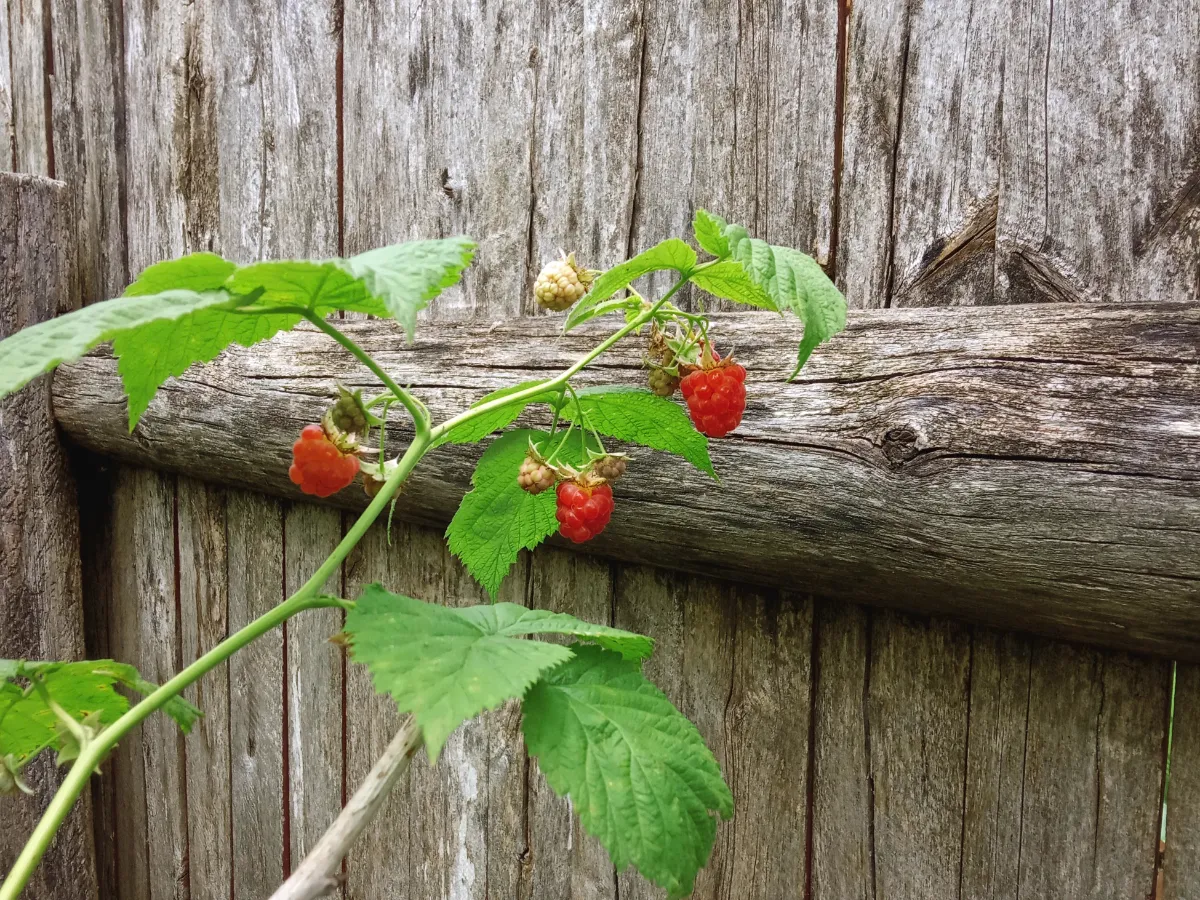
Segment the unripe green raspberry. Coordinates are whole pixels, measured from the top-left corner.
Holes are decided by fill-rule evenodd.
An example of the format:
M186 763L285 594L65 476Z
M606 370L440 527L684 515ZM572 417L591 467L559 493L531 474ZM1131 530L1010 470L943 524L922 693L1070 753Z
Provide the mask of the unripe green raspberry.
M580 299L589 289L595 274L589 270L579 268L575 262L574 253L561 259L550 262L542 270L535 281L534 292L537 302L544 308L554 311L561 311L567 309Z
M661 397L668 398L672 396L678 388L680 383L680 377L659 366L651 366L648 376L648 383L652 392Z

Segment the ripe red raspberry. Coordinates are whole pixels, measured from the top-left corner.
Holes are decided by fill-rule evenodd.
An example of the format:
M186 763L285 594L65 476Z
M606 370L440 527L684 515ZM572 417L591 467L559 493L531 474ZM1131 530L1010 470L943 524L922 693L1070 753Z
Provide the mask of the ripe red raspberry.
M328 437L320 424L310 424L304 428L299 439L293 445L293 463L289 470L290 479L305 493L324 498L333 494L352 483L359 470L359 461L356 456L343 453Z
M542 460L531 453L523 460L518 473L517 480L519 486L528 493L536 495L541 493L554 485L556 478L555 471Z
M692 420L699 432L713 438L720 438L737 428L741 421L746 402L745 369L736 363L726 362L692 372L682 379L680 386Z
M560 524L560 534L576 543L585 542L600 533L609 522L614 506L611 487L605 483L592 486L575 481L563 481L557 487L557 506L556 517Z

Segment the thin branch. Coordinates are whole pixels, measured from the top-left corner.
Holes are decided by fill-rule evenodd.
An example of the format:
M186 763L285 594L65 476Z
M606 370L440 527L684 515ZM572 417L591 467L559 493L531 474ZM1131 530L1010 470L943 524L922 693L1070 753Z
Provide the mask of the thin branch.
M394 784L408 769L411 759L422 742L420 731L411 716L399 730L347 804L313 849L288 879L269 900L315 900L335 892L339 885L338 874L341 862L358 836L376 815Z

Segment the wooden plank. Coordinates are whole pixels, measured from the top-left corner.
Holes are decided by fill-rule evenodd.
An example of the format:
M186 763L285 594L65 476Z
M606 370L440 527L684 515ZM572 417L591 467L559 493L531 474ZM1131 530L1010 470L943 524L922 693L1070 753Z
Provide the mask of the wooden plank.
M843 183L854 187L839 195L839 279L852 307L987 304L993 302L993 270L999 166L1004 43L995 38L1007 25L1003 6L988 0L957 0L953 3L911 4L900 2L852 4L849 12Z
M29 0L11 0L7 3L9 54L11 73L11 116L13 164L14 171L55 177L50 125L48 121L50 106L48 92L50 83L49 62L46 58L46 31L49 27L46 17L48 10L46 4Z
M1141 897L1150 893L1154 883L1160 807L1165 729L1170 675L1168 663L1038 641L1034 644L1027 727L1019 874L1021 898L1049 896L1115 898Z
M77 659L85 656L78 502L65 448L60 444L51 411L49 379L41 378L0 403L0 505L4 510L0 531L0 659ZM69 198L64 185L42 178L6 175L0 176L0 338L55 316L60 298L72 299L68 254ZM90 798L85 796L70 815L27 888L30 898L50 898L64 890L83 898L98 896ZM8 872L65 773L56 769L52 755L44 754L25 771L36 796L7 798L0 826L0 872Z
M328 639L341 631L343 618L341 610L309 610L286 623L287 762L289 773L286 798L290 811L290 860L293 868L298 865L336 817L342 806L343 776L343 655ZM295 505L286 510L284 521L285 572L284 595L297 591L330 554L343 535L340 511L308 505ZM341 594L341 569L324 586L323 591Z
M223 664L193 685L191 698L204 713L186 742L188 801L188 883L191 900L227 900L233 886L232 861L233 856L230 730L231 698L228 664ZM228 636L228 557L226 508L228 491L180 476L177 485L177 514L179 534L178 568L183 658L196 659Z
M1177 672L1174 702L1174 723L1169 784L1167 790L1167 832L1161 900L1181 900L1200 894L1200 667L1180 665Z
M283 636L279 630L269 633L235 654L229 661L232 813L232 870L236 896L267 897L284 879L287 809L283 788L284 771ZM232 492L227 503L229 629L238 630L283 600L282 511L278 502L244 492Z
M9 33L9 11L6 4L4 12L0 17L0 165L3 171L16 171L13 122L13 105L12 68L10 54L11 43Z
M640 99L635 112L633 95L626 100L627 110L609 112L636 123L638 134L638 179L630 246L640 250L665 238L688 233L694 208L700 205L745 225L751 232L777 243L799 247L828 263L833 220L838 49L838 4L790 0L774 7L696 2L648 4L645 11ZM665 275L647 282L662 287Z
M529 285L525 262L529 254L532 154L538 7L467 3L428 4L414 0L394 0L379 4L348 3L344 20L344 163L346 251L359 252L386 242L464 232L482 239L474 268L464 276L462 288L445 293L428 315L441 319L504 319L517 314ZM486 44L488 53L474 52Z
M619 0L594 6L566 3L546 4L544 33L538 35L537 75L533 127L529 278L535 278L542 265L557 256L560 249L577 252L580 264L604 269L624 259L628 251L638 173L638 110L644 54L643 17L646 5L635 0ZM530 291L523 291L526 312L538 312Z
M520 898L556 897L565 900L603 900L616 897L616 874L607 853L596 839L584 832L569 800L558 797L545 781L534 759L528 762L527 834L529 843ZM613 610L613 569L606 562L581 555L545 547L533 555L530 575L528 605L533 608L571 614L590 622L610 624Z
M1196 166L1196 123L1200 115L1200 62L1194 49L1200 41L1200 17L1192 0L1166 0L1147 10L1134 0L1122 0L1099 7L1024 0L1009 5L1010 25L998 42L1007 48L1003 96L1004 122L996 270L998 298L1010 302L1078 300L1149 301L1195 297L1200 289L1200 272L1196 265L1195 213L1200 199L1200 170Z
M879 896L957 896L959 884L968 721L970 646L968 630L946 622L913 620L891 613L872 616L867 696L874 821L874 888Z
M875 805L868 696L868 661L870 656L871 612L861 607L823 602L816 606L814 618L813 702L812 719L813 758L810 881L813 900L872 900L877 896L874 860L874 831Z
M705 896L751 898L804 897L807 881L808 814L811 790L809 763L812 692L813 605L810 598L794 595L764 594L741 586L721 587L701 579L697 593L719 599L724 607L703 617L719 628L688 628L692 634L709 633L709 640L689 639L687 673L696 684L713 686L714 692L727 683L730 689L715 726L720 728L724 745L723 771L735 797L735 817L718 830L718 852L697 881ZM707 610L693 600L686 609L690 620ZM731 665L731 676L721 676L721 668Z
M976 629L971 638L970 702L965 795L960 897L1019 897L1022 823L1022 795L1025 772L1026 727L1030 693L1031 651L1027 638Z
M983 622L1190 658L1200 632L1195 602L1200 560L1193 552L1200 517L1194 465L1200 442L1188 423L1200 418L1200 308L1195 305L1115 306L863 311L794 384L783 381L796 336L755 313L718 315L714 327L737 347L754 380L751 404L738 433L714 446L720 486L672 459L635 467L623 483L614 522L594 544L601 553L658 564L676 559L710 572L786 584L795 580L847 599L964 616ZM238 350L165 386L135 437L125 428L112 359L90 357L56 375L55 412L70 436L92 450L297 497L286 475L291 437L327 405L332 383L371 384L347 354L331 353L326 338L299 330L250 351ZM496 387L557 372L604 333L604 323L561 337L554 322L543 316L518 325L456 325L425 328L415 349L403 349L392 325L349 323L349 332L443 417ZM406 490L402 515L446 521L467 481L478 450L444 450L420 469ZM725 515L664 534L658 524L676 513L664 500L682 488L705 495ZM639 382L643 376L638 345L614 349L603 369L580 380ZM357 507L364 499L354 490L335 500ZM837 485L813 504L813 485ZM237 436L252 431L261 439L249 445Z

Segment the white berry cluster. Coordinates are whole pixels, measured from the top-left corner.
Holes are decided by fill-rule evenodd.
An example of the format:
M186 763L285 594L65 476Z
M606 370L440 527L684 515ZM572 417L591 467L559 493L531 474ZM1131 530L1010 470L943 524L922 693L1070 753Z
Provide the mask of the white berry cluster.
M535 282L534 289L535 298L541 307L555 311L561 311L567 309L580 299L589 289L594 276L590 271L579 268L575 263L574 254L548 263L540 272Z

